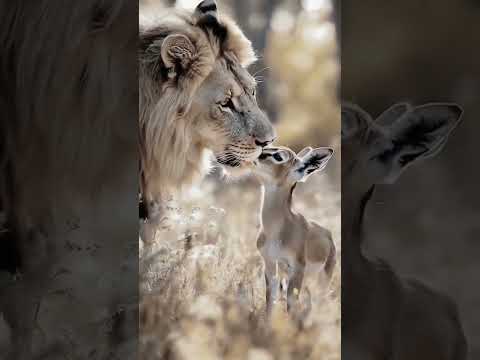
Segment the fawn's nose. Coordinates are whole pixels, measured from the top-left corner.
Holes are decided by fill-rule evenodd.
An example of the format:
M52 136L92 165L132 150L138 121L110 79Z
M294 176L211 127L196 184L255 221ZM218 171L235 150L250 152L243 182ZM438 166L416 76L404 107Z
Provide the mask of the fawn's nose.
M265 147L274 142L275 138L273 137L271 138L265 139L259 138L255 138L255 144L260 147Z

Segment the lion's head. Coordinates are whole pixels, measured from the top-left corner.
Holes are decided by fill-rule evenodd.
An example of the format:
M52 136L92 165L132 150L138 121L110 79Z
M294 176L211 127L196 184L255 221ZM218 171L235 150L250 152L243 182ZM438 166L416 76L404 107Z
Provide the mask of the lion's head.
M211 0L205 0L191 13L172 13L151 21L140 20L139 77L140 133L142 184L142 192L148 197L155 197L191 181L205 173L214 159L227 169L241 168L258 157L262 148L275 140L275 131L263 111L258 107L255 97L255 80L245 68L256 59L251 44L231 19L219 16L215 2Z

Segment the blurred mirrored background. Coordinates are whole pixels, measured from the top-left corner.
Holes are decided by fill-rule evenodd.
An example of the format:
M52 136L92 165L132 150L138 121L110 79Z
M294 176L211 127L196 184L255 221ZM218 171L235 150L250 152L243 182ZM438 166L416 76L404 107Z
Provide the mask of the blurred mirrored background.
M405 101L417 105L429 102L455 102L464 109L463 120L451 135L445 147L439 155L409 169L396 184L378 187L366 213L367 247L371 254L383 258L399 273L407 277L413 277L450 296L457 305L469 345L470 358L480 358L480 293L477 289L480 248L480 198L478 187L480 176L476 160L480 127L480 50L474 45L480 42L480 3L469 0L414 1L387 2L376 0L342 2L342 99L356 103L375 117L395 103Z

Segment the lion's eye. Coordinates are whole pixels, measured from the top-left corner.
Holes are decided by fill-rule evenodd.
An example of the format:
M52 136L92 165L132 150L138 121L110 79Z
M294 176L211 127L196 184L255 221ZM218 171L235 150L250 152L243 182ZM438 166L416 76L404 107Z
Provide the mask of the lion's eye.
M235 108L234 104L232 100L233 99L229 97L220 103L220 104L223 108L227 108L231 110L235 110Z

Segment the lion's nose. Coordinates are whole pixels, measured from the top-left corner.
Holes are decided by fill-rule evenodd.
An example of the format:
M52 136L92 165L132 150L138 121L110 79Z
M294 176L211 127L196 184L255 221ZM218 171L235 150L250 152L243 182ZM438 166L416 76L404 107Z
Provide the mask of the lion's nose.
M255 138L255 144L260 147L265 147L274 142L275 138L263 139L259 138Z
M250 133L252 141L258 146L263 148L270 144L276 139L277 135L275 129L271 123L268 118L263 112L259 112L254 118L253 128L251 129Z
M264 142L257 140L255 140L255 144L260 147L265 147L269 145L272 141L262 141Z

